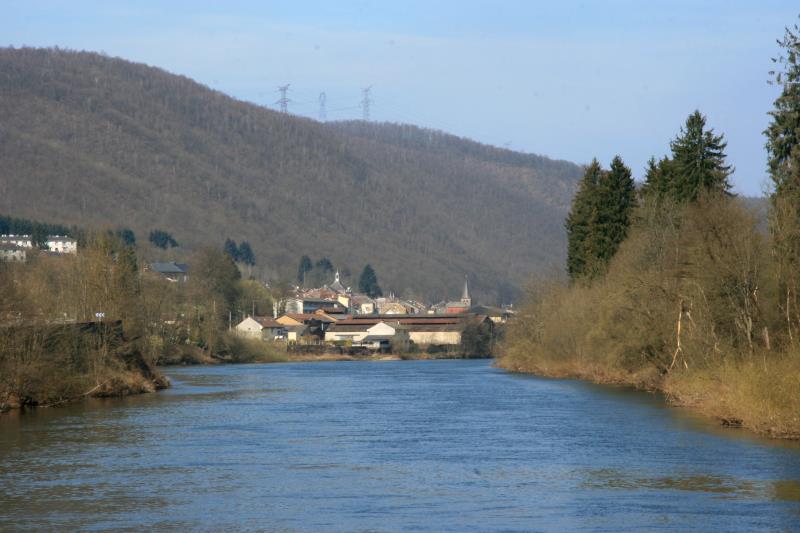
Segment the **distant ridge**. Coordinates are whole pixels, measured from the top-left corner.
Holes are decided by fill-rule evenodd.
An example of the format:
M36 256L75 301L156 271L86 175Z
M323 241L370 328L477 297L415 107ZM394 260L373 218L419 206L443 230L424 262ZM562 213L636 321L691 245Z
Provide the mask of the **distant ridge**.
M182 77L151 67L93 53L50 49L0 49L0 213L68 225L132 227L142 242L152 228L164 228L173 234L186 254L205 243L220 247L226 237L251 242L260 268L273 276L294 277L300 256L329 257L337 267L349 269L355 277L366 262L373 264L384 289L432 300L456 296L466 273L479 302L500 304L515 297L531 272L562 262L565 244L563 221L581 168L575 164L496 148L440 132L405 125L350 122L324 124L242 102Z

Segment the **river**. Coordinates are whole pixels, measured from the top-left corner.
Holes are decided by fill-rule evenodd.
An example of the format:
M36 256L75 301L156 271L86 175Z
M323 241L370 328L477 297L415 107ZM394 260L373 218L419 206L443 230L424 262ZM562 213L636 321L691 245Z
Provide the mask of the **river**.
M154 394L0 416L0 530L400 531L637 530L800 530L800 448L794 444L767 441L736 430L725 430L647 394L577 382L513 375L494 368L488 360L311 363L167 368L174 388Z

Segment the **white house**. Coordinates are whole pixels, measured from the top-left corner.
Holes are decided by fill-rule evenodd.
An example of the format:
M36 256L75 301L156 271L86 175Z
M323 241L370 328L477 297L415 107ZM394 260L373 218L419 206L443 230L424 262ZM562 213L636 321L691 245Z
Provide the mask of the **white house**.
M237 334L243 337L265 340L273 340L276 338L286 338L286 327L270 318L258 317L247 317L234 327Z
M4 243L0 242L0 261L9 262L25 262L27 258L25 247L10 243Z
M71 237L55 235L47 236L45 243L48 251L60 254L77 254L77 241ZM33 248L33 239L31 235L0 235L0 244L13 244L23 248Z

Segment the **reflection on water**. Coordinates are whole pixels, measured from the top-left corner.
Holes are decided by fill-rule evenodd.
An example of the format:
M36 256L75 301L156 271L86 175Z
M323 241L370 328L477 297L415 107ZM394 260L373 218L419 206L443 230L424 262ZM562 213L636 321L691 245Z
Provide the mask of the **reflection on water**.
M488 361L424 361L420 362L330 363L233 366L166 369L175 387L156 394L113 400L100 400L0 417L0 530L263 530L310 531L617 530L621 529L710 530L798 530L800 523L800 451L797 444L771 442L739 432L722 430L682 410L668 408L655 396L573 382L514 376L490 367Z
M727 476L701 475L650 477L638 477L632 473L627 473L611 469L600 469L587 471L586 480L581 486L588 488L636 490L640 489L693 491L697 492L716 493L745 498L757 498L800 502L800 483L794 480L760 481L743 480Z

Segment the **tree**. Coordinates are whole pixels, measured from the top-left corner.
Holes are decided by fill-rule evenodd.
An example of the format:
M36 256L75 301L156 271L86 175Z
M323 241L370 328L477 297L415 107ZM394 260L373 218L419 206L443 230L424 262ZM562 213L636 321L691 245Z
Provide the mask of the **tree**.
M298 281L302 286L305 282L305 278L307 273L312 270L313 267L311 259L306 255L302 255L298 268Z
M236 242L229 238L227 238L224 244L223 251L235 262L239 262L239 249L237 246Z
M31 238L32 246L39 249L45 250L48 248L47 243L47 239L48 235L47 230L45 226L40 224L34 224L32 230L31 234Z
M597 160L595 158L586 169L577 193L573 200L572 206L565 223L568 239L568 246L567 269L570 277L573 281L585 276L591 276L596 269L596 261L598 247L596 231L598 216L598 191L604 171Z
M641 191L643 199L651 199L656 201L660 201L671 194L673 177L674 172L673 167L672 160L665 156L657 162L653 156L647 163L645 178L645 182L642 187Z
M135 246L136 240L135 233L129 228L119 228L116 232L116 234L126 246Z
M159 248L166 249L170 247L177 247L178 245L177 241L167 232L159 229L151 231L149 235L149 241L155 246Z
M251 267L255 265L255 256L250 245L248 241L242 241L239 246L238 251L238 260L246 265Z
M320 270L324 273L330 273L334 271L334 267L331 261L326 257L324 257L317 261L315 267Z
M720 193L729 193L731 186L727 179L732 172L732 167L725 164L726 156L724 152L727 144L724 140L724 135L714 135L713 129L705 130L706 118L697 110L690 114L676 139L671 142L673 170L671 192L677 201L696 201L703 192Z
M781 56L772 60L778 67L769 74L774 77L770 83L781 87L781 93L774 103L774 109L770 112L771 120L766 130L769 173L774 187L771 198L770 228L777 265L777 276L782 297L780 307L784 317L790 341L794 344L800 322L798 294L800 287L800 192L800 27L795 24L792 29L786 28L784 37L777 42L782 49Z
M608 172L603 174L598 191L599 197L599 215L598 219L601 247L598 251L600 257L606 265L616 253L620 245L627 236L631 221L631 216L636 204L636 190L631 171L624 163L621 157L617 154L612 161Z
M382 296L382 291L378 283L377 277L375 271L368 263L364 268L359 278L359 291L373 298Z

